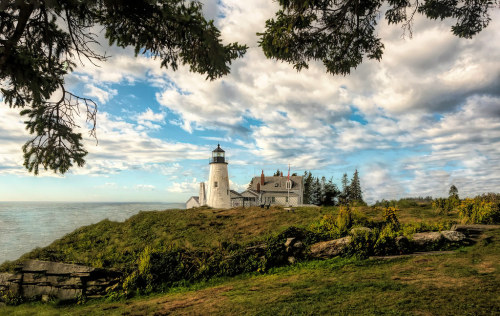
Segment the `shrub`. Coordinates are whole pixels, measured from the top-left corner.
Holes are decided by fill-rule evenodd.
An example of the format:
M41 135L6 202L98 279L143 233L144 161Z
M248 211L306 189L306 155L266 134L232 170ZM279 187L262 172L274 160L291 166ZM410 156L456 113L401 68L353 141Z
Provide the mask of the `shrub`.
M459 206L460 202L460 201L457 197L453 196L449 198L437 198L433 201L432 206L439 214L443 214L446 215L452 211Z
M400 234L399 227L392 223L388 223L382 228L378 234L376 241L374 245L373 253L376 255L381 255L394 254L399 253L397 245L395 240Z
M410 237L414 234L417 233L429 231L438 231L449 230L454 223L453 221L441 221L437 222L421 222L405 224L401 225L401 230L403 235Z
M24 302L24 301L23 297L17 294L16 294L9 290L5 291L0 291L0 302L4 302L6 305L10 305L15 306L20 304Z
M348 204L347 206L340 206L338 215L337 216L335 223L336 225L340 235L342 235L346 234L349 229L352 225L353 224L353 220L351 208Z
M399 227L399 221L397 215L397 213L399 210L395 208L397 207L387 207L384 212L384 219L386 223L386 224L390 224L394 226L397 230Z
M500 208L498 203L495 203L487 199L480 196L478 196L473 199L468 198L462 201L459 207L459 216L462 222L463 223L467 223L488 224L500 222Z
M353 256L362 259L367 257L373 254L374 247L376 240L376 236L372 231L368 230L364 230L358 229L351 233L352 240L345 254L347 256Z
M334 216L330 214L326 214L319 222L315 222L310 225L309 228L310 231L318 235L320 235L323 237L320 239L329 239L327 238L334 239L340 237L340 233L336 224L336 220Z

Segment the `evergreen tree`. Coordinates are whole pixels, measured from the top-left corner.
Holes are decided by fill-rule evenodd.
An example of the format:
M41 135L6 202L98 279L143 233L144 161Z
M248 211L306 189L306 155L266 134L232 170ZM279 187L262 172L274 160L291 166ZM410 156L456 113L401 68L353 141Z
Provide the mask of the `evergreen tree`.
M313 179L311 172L305 171L304 173L303 180L304 184L303 197L303 203L306 204L311 204L311 190Z
M340 192L337 187L333 182L333 178L330 178L328 182L326 182L324 189L324 198L323 205L328 206L332 206L336 205L336 198L339 196Z
M350 201L354 201L364 203L362 196L362 191L360 183L358 170L356 169L351 180L351 182L349 186L349 199Z
M308 202L311 204L317 205L321 205L321 194L322 196L321 184L319 178L313 178L311 189L310 201Z
M462 38L472 38L490 23L490 12L497 9L499 0L468 1L460 0L427 0L423 1L395 0L359 0L355 1L341 0L317 0L313 1L295 0L278 0L280 7L274 18L266 21L266 27L263 33L258 33L260 40L259 44L267 57L291 63L297 70L308 68L309 62L322 61L328 73L347 75L366 58L378 60L382 58L384 46L375 25L382 22L383 10L388 24L401 24L404 31L412 35L412 26L415 17L420 14L430 19L449 20L456 24L451 27L452 34Z
M281 172L278 168L277 171L272 175L275 176L281 176Z
M348 204L350 195L349 192L350 188L347 173L344 173L341 181L342 189L342 191L339 197L339 203L343 205Z

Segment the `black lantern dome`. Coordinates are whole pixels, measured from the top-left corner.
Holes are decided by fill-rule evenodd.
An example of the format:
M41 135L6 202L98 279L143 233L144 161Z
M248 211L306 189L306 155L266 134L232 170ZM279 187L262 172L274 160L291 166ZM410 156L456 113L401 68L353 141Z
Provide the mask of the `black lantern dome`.
M225 152L220 146L220 144L218 144L217 148L212 151L212 156L210 160L210 163L226 163L225 158Z

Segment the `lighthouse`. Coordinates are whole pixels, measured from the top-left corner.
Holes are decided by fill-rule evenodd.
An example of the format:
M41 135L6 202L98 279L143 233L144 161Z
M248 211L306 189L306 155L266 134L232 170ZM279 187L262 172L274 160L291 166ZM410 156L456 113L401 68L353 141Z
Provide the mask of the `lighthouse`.
M212 151L212 156L209 162L210 167L209 174L207 201L207 205L214 208L230 208L231 206L228 171L228 164L225 158L225 152L218 143L217 148Z

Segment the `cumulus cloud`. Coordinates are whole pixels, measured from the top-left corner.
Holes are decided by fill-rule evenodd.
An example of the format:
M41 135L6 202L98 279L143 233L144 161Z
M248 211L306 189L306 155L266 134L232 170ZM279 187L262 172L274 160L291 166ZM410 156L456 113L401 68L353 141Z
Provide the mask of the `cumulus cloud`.
M166 192L167 191L171 193L179 193L177 194L184 193L192 193L196 192L197 193L199 189L199 184L196 179L196 178L191 179L193 180L188 180L181 182L173 182L170 186L166 188Z
M107 102L114 96L118 93L116 89L103 89L98 87L93 84L86 84L85 87L85 92L87 96L91 97L95 97L101 104L105 104Z

